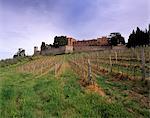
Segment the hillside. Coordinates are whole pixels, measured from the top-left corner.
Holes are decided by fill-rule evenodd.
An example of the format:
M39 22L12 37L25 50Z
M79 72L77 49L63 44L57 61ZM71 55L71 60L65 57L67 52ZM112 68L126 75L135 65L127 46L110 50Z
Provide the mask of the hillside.
M144 64L145 62L144 71L144 79L142 82L143 75L142 64L141 51L140 49L119 51L106 51L100 52L80 53L70 54L51 56L44 56L34 57L20 61L0 67L0 110L2 118L39 118L62 117L68 118L69 117L98 117L107 118L111 117L116 118L148 118L150 113L149 111L150 107L149 90L148 86L149 72L150 63L149 58L149 47L144 49Z

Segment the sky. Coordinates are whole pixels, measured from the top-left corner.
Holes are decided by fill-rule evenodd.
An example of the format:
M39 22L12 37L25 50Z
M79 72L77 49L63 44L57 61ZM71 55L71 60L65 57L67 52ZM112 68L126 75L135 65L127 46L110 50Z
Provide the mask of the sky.
M31 55L33 54L33 50L34 46L40 46L43 41L48 44L52 44L55 36L59 36L64 35L73 37L78 40L83 40L96 38L104 36L108 36L112 32L120 32L127 42L129 35L132 31L134 29L138 26L140 29L145 30L150 22L150 0L0 0L0 59L8 58L12 58L13 54L17 52L18 48L22 48L26 50L26 54Z

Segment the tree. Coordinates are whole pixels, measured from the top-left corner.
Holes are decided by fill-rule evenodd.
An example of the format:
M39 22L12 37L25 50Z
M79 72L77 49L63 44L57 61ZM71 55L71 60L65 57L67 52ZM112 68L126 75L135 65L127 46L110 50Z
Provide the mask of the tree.
M25 51L24 49L20 48L19 48L17 53L14 55L13 54L13 58L21 57L25 57L26 56Z
M150 35L148 30L147 32L147 28L144 34L144 39L145 45L148 44L146 45L150 45Z
M140 30L140 29L138 26L135 33L134 29L133 31L130 35L128 41L127 47L131 48L130 47L142 46L146 45L145 46L150 44L149 31L147 31L147 29L144 31Z
M120 33L111 33L110 36L110 44L114 46L118 46L116 45L121 44L125 45L125 42L124 37L122 37Z
M111 43L111 45L116 46L117 46L118 42L117 44L117 38L116 37L112 37L110 41Z
M46 49L46 45L45 42L42 42L41 47L41 51L45 50Z
M136 35L135 31L133 30L129 37L127 45L128 48L133 47L135 47L136 38L135 34Z
M142 38L142 34L141 30L137 27L136 33L135 38L136 36L135 45L136 46L140 46L142 42L141 43Z
M62 36L58 37L56 36L54 39L54 43L53 44L55 48L56 46L56 48L60 46L64 46L68 44L68 41L66 36Z

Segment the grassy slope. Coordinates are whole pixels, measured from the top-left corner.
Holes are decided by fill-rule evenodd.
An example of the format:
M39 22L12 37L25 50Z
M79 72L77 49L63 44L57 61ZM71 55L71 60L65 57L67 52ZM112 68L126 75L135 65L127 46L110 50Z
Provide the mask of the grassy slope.
M2 118L20 117L29 118L40 118L45 117L43 118L54 117L105 117L103 118L112 117L117 118L129 117L133 117L138 116L138 113L134 114L127 111L126 107L122 103L117 101L109 102L107 101L108 97L102 97L95 93L87 92L86 88L81 87L78 80L79 80L78 76L69 68L67 69L57 78L54 77L53 72L50 72L46 75L39 78L36 78L34 75L25 73L18 73L14 71L14 67L9 68L11 69L5 68L0 68L0 90L1 88L0 95L0 110ZM103 81L103 78L98 78L98 82L104 89L108 91L112 89L113 85L111 86ZM120 93L116 93L116 95L120 96ZM114 91L109 93L114 93ZM147 115L147 112L144 114Z
M106 94L113 102L118 102L116 103L120 104L135 117L137 118L140 117L148 118L150 116L150 112L148 108L149 105L146 103L149 98L148 97L145 101L145 97L141 97L143 96L141 95L146 96L147 94L147 90L144 90L144 88L140 88L141 84L141 81L140 83L136 82L135 83L128 81L121 81L115 80L114 82L113 78L111 81L109 77L98 77L97 80L98 84L103 88ZM142 89L142 95L138 93L134 91L134 86L139 88ZM135 85L138 84L140 85Z

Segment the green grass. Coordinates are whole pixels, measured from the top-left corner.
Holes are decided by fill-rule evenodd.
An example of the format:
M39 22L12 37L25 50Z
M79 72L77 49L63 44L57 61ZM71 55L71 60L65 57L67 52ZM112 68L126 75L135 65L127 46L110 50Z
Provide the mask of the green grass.
M0 69L0 116L3 118L49 118L53 117L78 118L85 118L89 117L100 118L132 118L140 116L141 117L148 117L149 113L146 108L142 109L136 101L129 99L127 94L120 92L126 90L130 90L131 88L130 86L119 83L111 82L108 83L107 80L110 78L106 77L98 77L97 82L104 90L107 96L102 97L96 93L91 92L87 92L86 88L82 87L79 82L79 78L70 68L66 69L57 79L54 75L54 72L50 72L46 75L38 77L34 75L27 73L19 73L14 71L15 67L27 62L29 61L25 61L22 63L17 63L17 64L1 68ZM67 55L65 58L65 63L71 56L73 55ZM135 111L133 113L128 111L129 108ZM112 101L110 103L109 100L111 97Z
M107 103L104 98L95 93L86 93L85 88L81 87L78 80L79 80L78 76L74 74L71 70L68 70L64 73L63 73L59 79L56 79L50 72L49 74L39 78L35 78L34 76L30 74L20 73L11 72L11 71L4 72L5 75L0 76L3 78L0 88L1 86L0 97L0 102L1 114L2 118L22 118L20 117L29 118L36 118L63 117L132 117L132 115L125 110L122 106L122 105L115 103ZM22 80L27 80L28 81L24 81Z
M130 111L134 117L141 117L148 118L150 114L150 112L148 108L144 108L140 106L142 105L137 101L127 96L129 95L123 91L129 90L128 91L132 90L132 84L126 84L119 82L115 82L111 81L110 83L109 78L110 77L98 77L97 79L97 83L102 87L107 95L110 99L118 104L122 105L123 108L127 110L131 110Z

